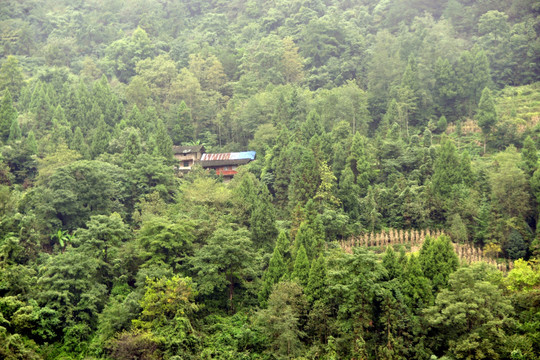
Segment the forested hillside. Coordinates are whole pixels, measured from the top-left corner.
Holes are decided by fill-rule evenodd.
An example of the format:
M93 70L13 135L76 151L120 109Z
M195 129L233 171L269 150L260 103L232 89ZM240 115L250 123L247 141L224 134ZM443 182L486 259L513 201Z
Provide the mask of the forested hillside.
M0 7L0 359L31 359L538 359L540 355L540 176L538 152L540 145L540 4L533 0L288 0L269 1L255 0L2 0ZM197 165L186 175L176 173L173 145L203 144L208 153L255 150L257 159L242 167L231 183Z

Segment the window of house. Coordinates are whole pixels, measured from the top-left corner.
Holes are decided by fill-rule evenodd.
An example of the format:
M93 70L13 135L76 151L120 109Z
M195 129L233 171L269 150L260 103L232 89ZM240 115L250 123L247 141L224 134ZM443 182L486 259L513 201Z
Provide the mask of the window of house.
M184 167L189 167L189 161L184 161L183 164Z

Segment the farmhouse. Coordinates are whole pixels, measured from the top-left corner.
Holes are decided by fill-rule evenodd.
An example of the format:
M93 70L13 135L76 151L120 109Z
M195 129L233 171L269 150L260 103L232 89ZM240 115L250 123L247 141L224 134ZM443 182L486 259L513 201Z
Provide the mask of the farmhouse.
M210 169L215 171L217 175L223 176L225 180L230 180L237 172L238 166L244 165L255 159L256 153L255 151L220 153L205 153L205 148L201 145L196 145L192 146L173 146L174 158L180 162L177 168L178 172L184 174L190 171L193 165L196 163L200 164L204 169Z
M203 168L215 170L216 174L223 176L225 180L231 179L237 172L237 166L244 165L255 159L256 153L255 151L248 151L244 152L216 153L204 153L199 163Z
M179 161L179 166L178 164L177 170L182 173L186 173L190 171L193 164L201 160L201 158L205 151L204 145L194 145L192 146L173 146L173 151L175 159Z

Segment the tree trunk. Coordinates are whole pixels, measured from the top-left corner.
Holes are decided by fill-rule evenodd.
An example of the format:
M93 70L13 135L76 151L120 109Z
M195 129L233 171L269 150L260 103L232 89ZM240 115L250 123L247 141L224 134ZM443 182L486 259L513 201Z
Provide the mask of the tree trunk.
M232 273L231 272L229 279L230 283L229 284L229 294L230 312L231 314L234 313L233 299L234 289L234 281Z

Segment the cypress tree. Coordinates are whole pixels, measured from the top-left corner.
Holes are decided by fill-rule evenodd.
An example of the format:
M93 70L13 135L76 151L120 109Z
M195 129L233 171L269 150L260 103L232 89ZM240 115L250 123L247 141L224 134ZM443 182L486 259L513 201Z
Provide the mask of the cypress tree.
M276 241L276 245L275 246L279 251L283 258L285 264L289 269L289 263L290 265L292 259L291 254L291 245L287 232L282 230L283 231L280 231Z
M491 95L491 91L486 87L482 92L482 93L478 107L476 118L479 125L484 135L484 155L486 152L486 148L487 138L491 131L497 120L497 114L495 106Z
M307 256L306 251L303 245L301 245L296 255L293 272L291 276L292 280L297 280L299 284L306 288L309 280L310 264L309 260Z
M443 114L439 119L437 123L437 129L439 133L444 133L445 130L446 132L447 124L447 120L445 116Z
M480 100L484 89L489 86L491 80L490 67L488 59L484 51L480 49L475 55L474 59L473 68L472 74L474 75L473 83L467 86L471 86L474 91L474 99L477 104Z
M442 236L434 240L429 237L425 240L420 251L419 259L424 275L432 281L434 293L447 286L449 275L457 269L459 262L449 237Z
M52 115L51 102L47 93L45 90L45 84L41 83L40 85L36 87L32 95L32 100L30 106L31 111L35 114L36 118L36 124L39 129L48 129L50 125L52 119Z
M132 109L132 110L127 117L126 125L132 127L139 129L144 135L144 132L145 128L143 116L136 105L134 105Z
M360 205L359 201L360 197L360 191L358 187L354 181L354 175L350 167L351 166L346 166L342 173L339 183L338 190L338 197L340 200L344 211L348 214L351 219L355 220L359 218L360 212Z
M35 155L36 154L38 153L38 150L35 135L33 131L32 130L28 133L26 141L26 147L30 153Z
M10 130L13 124L14 119L17 119L18 115L17 110L14 108L10 91L6 90L2 99L0 103L0 140L5 142L8 138L10 134Z
M90 157L90 149L88 145L85 140L84 136L80 127L76 127L71 143L70 148L78 152L82 155L84 159L89 159Z
M460 168L460 160L457 154L456 149L452 141L447 138L444 138L438 151L434 166L434 172L432 180L436 192L444 198L450 194L453 185L459 184L462 180Z
M428 148L432 146L432 133L427 127L424 131L423 136L423 146Z
M430 280L424 276L418 257L414 254L412 254L405 266L401 280L402 285L401 287L407 306L417 314L422 309L430 305L433 300L432 288Z
M172 117L169 123L169 133L174 144L178 145L183 143L190 142L194 140L194 132L193 121L191 111L184 101L182 101L179 106L176 115Z
M260 188L259 196L251 215L250 221L252 238L253 243L257 245L260 248L271 247L275 240L278 234L275 222L275 212L272 204L269 199L270 195L265 185L261 185Z
M312 151L308 149L304 149L301 158L300 162L293 167L293 171L290 175L289 196L289 202L290 208L293 208L296 204L305 205L308 201L314 197L320 182L320 178L316 161Z
M326 264L324 256L320 254L317 259L313 260L311 264L307 286L305 290L308 300L312 303L316 301L324 298L325 290L327 285L326 274L327 276Z
M490 204L485 195L484 194L480 207L479 211L478 216L475 220L476 220L476 224L474 234L474 240L477 245L483 246L488 239L489 233L489 225L491 218L491 208Z
M309 144L310 140L316 135L320 135L323 133L323 129L320 116L316 110L311 110L307 116L306 120L301 126L302 140L305 145Z
M467 185L468 186L472 186L474 181L474 178L471 166L471 161L469 153L465 150L462 154L461 156L460 165L460 175L463 183Z
M9 135L8 142L13 142L21 139L22 137L22 133L20 128L19 123L17 118L14 118L11 125Z
M277 245L276 245L269 263L269 267L264 274L263 279L263 284L258 296L259 301L262 307L265 307L269 296L272 291L273 286L279 282L283 277L287 275L287 267Z
M509 234L506 248L506 252L509 258L513 260L518 260L516 259L524 258L526 254L527 247L523 238L521 234L516 230L512 229Z
M370 156L367 147L367 139L358 132L354 135L351 147L349 160L350 166L355 176L356 183L360 192L359 196L365 196L368 187L375 175Z
M92 138L91 149L91 154L92 158L95 158L106 151L108 147L110 139L110 133L108 125L105 123L103 114L100 119L99 124Z
M5 90L10 92L16 101L18 99L21 90L24 84L22 69L17 58L12 55L8 55L0 68L0 91Z
M523 166L524 171L528 174L529 177L533 175L533 174L537 168L538 160L537 150L534 142L530 136L527 136L523 144L523 148L521 154Z
M137 158L142 152L141 140L139 134L137 130L132 128L128 136L126 145L123 151L123 158L125 163L133 164Z
M399 268L398 259L392 246L387 246L385 253L382 260L382 264L387 271L387 280L391 280L399 276L400 272L401 272Z
M154 133L154 138L156 142L154 150L154 155L163 157L168 160L171 160L173 157L173 150L172 148L173 144L171 139L161 119L158 119L156 129Z

